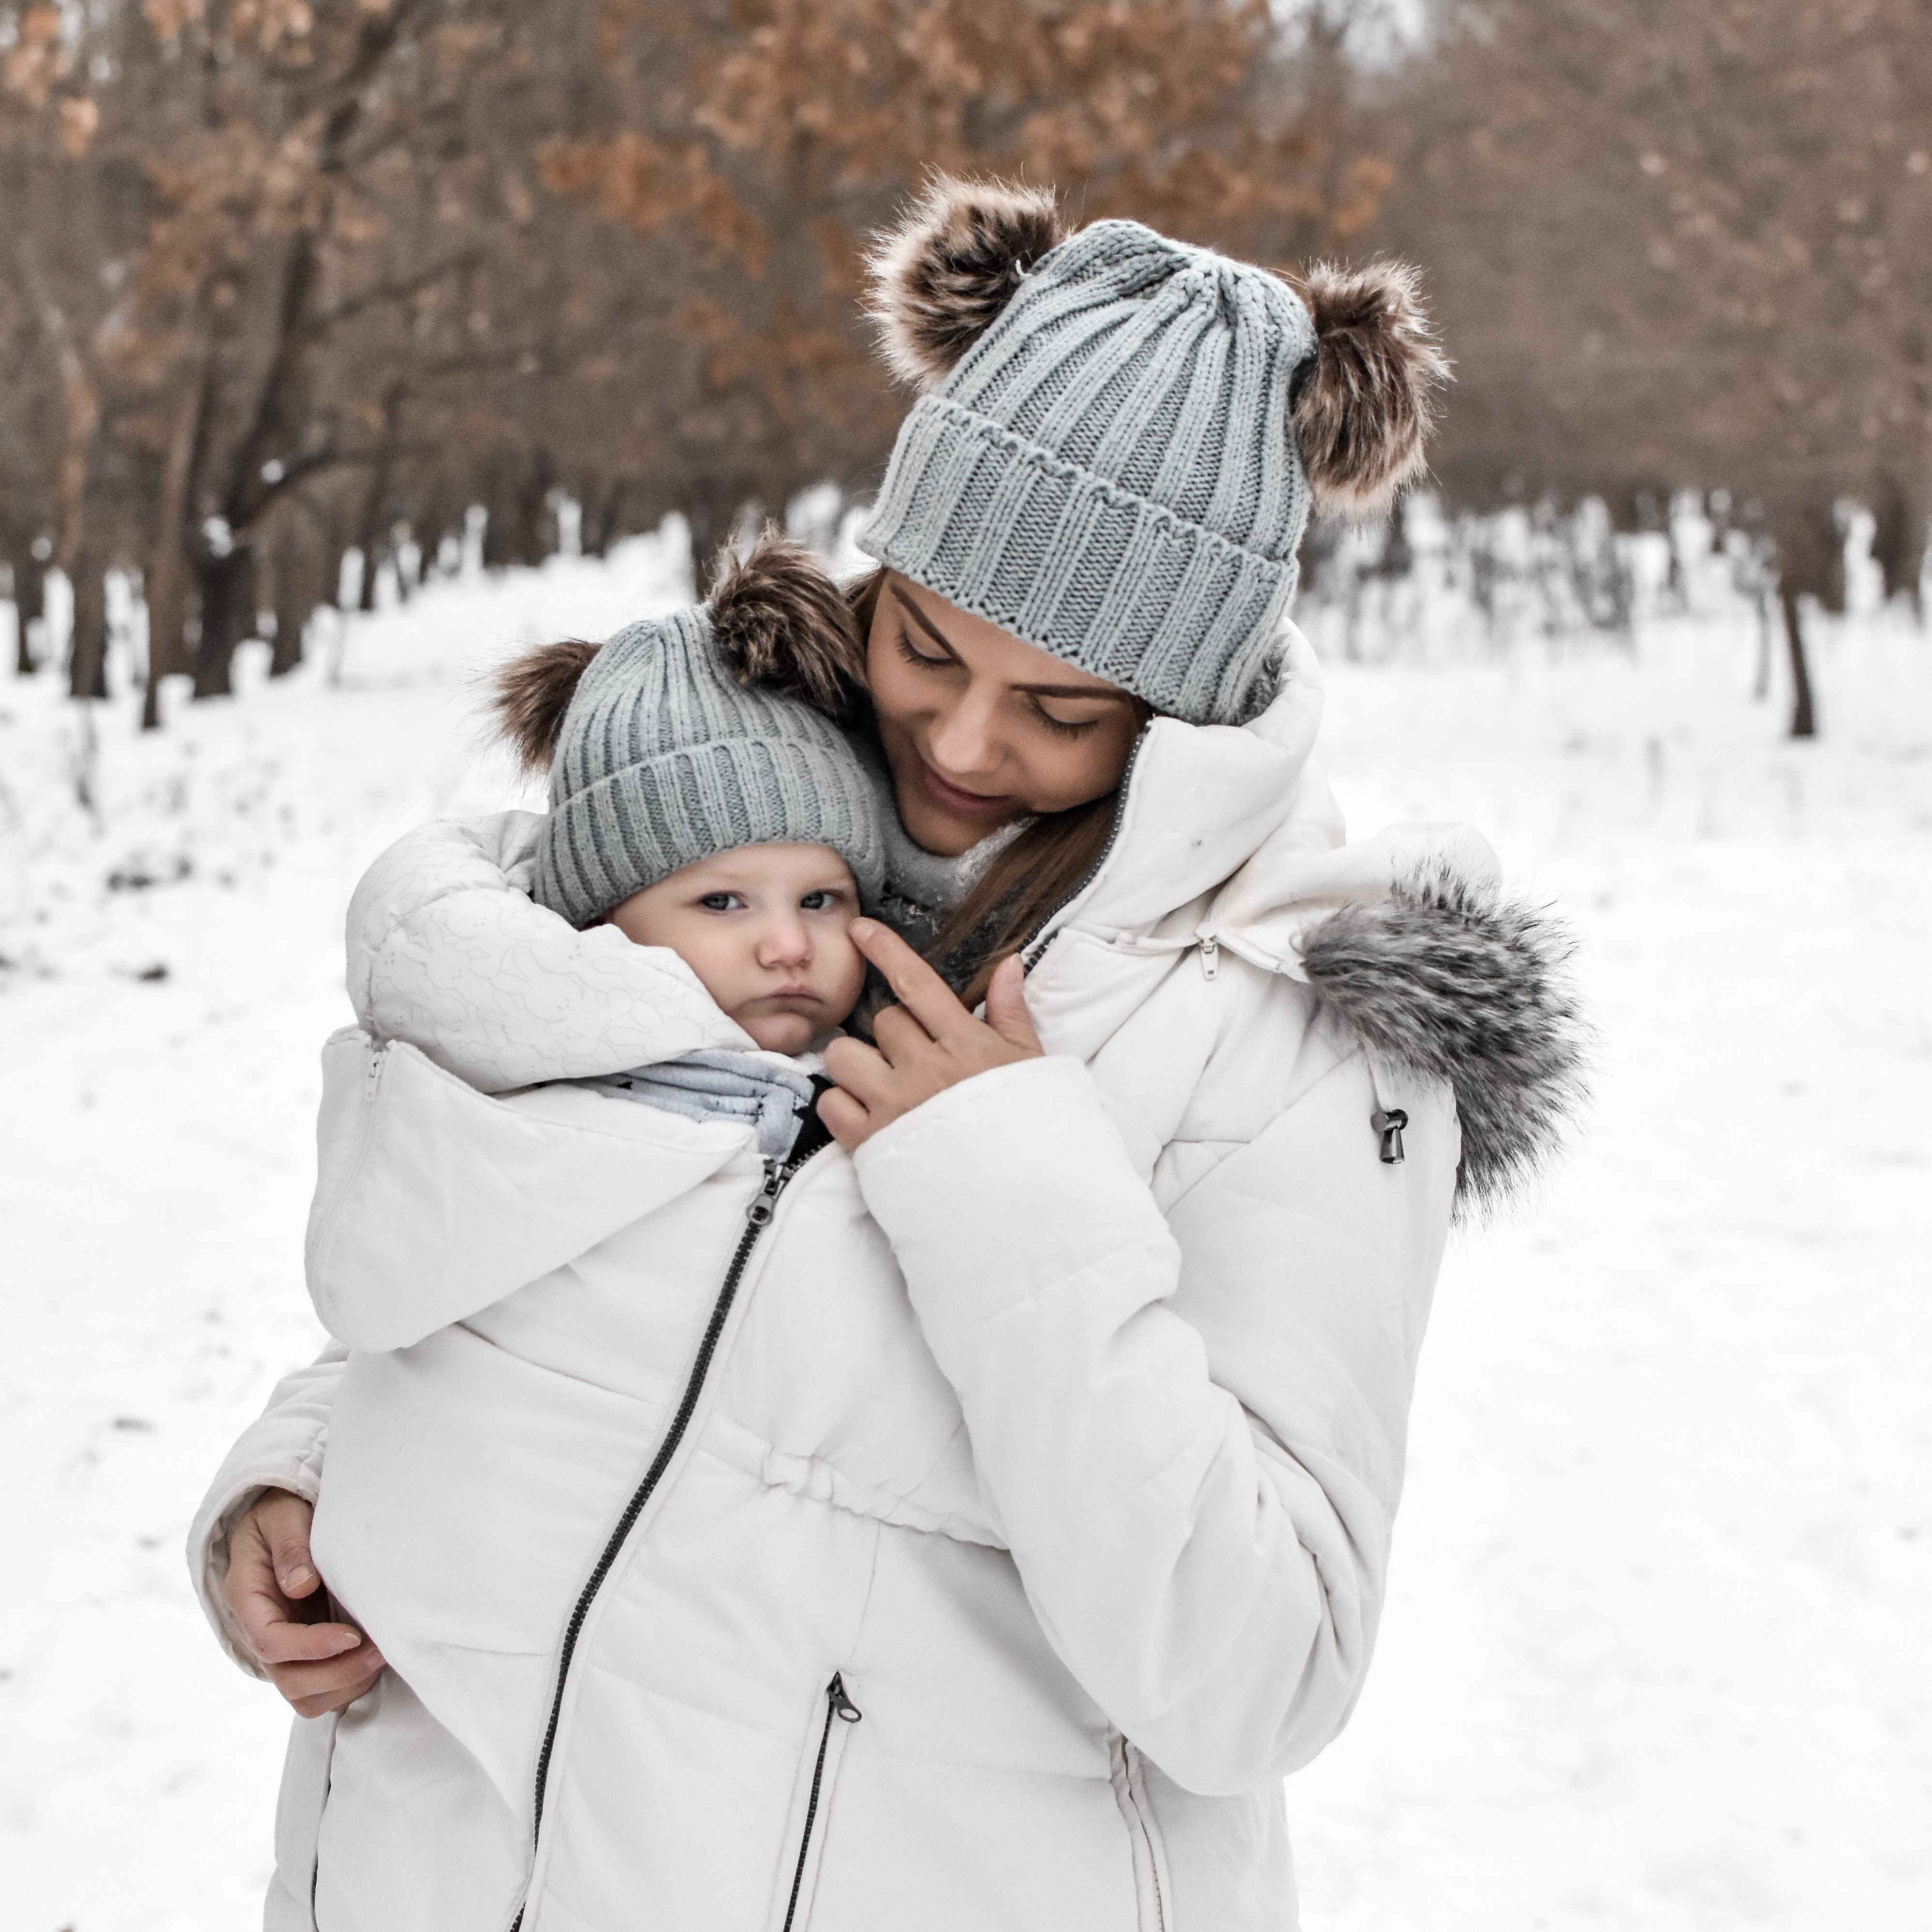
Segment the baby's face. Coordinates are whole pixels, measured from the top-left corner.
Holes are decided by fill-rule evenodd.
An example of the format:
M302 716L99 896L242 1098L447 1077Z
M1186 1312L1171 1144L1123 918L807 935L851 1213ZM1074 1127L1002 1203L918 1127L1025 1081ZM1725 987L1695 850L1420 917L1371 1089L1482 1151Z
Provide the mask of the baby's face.
M845 1018L859 998L866 966L849 932L860 910L857 890L845 861L824 846L791 844L742 847L686 868L628 898L610 913L608 921L636 944L670 948L686 961L722 1010L764 1048L796 1054L822 1039Z

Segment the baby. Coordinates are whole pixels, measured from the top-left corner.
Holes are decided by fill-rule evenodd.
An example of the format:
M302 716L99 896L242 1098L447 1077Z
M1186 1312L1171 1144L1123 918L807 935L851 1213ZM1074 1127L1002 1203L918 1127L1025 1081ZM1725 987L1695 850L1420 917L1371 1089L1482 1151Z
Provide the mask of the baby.
M599 650L569 643L527 653L497 675L497 711L528 769L550 769L552 810L541 835L532 896L580 928L605 921L637 944L670 948L687 963L721 1009L763 1050L795 1055L820 1045L856 1003L866 965L848 936L862 895L878 890L884 850L878 791L838 728L794 694L752 684L777 627L814 634L808 661L823 668L826 697L838 696L851 624L838 592L802 552L770 538L724 575L710 603L626 631Z
M836 706L857 644L842 595L802 552L769 542L727 574L706 604L628 628L605 644L547 646L508 664L496 682L498 716L527 765L550 769L550 812L419 829L378 860L351 901L348 982L358 1021L325 1048L319 1180L305 1256L311 1300L348 1357L332 1412L312 1547L334 1596L388 1660L382 1723L406 1729L427 1711L473 1754L502 1797L511 1838L569 1667L572 1606L607 1538L627 1533L688 1420L726 1316L775 1264L798 1268L826 1231L862 1222L851 1168L817 1116L823 1046L854 1007L866 970L850 928L883 880L886 800L842 729L793 691L761 684L780 634L824 673L821 700ZM778 1202L809 1162L814 1234L796 1240ZM844 1288L890 1265L880 1244L866 1241L830 1275ZM355 1774L344 1750L376 1749L367 1722L337 1748L340 1789Z

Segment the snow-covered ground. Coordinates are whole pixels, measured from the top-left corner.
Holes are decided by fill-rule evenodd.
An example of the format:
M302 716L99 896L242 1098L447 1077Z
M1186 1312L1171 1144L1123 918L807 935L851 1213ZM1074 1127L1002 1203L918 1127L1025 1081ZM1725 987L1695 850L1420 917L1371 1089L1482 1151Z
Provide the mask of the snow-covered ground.
M1459 1236L1443 1279L1415 1412L1412 1467L1380 1659L1352 1729L1292 1786L1309 1932L1581 1932L1595 1927L1922 1932L1932 1924L1932 1113L1917 1084L1932 1078L1932 642L1882 614L1834 629L1819 654L1823 740L1791 746L1771 705L1752 703L1749 624L1652 621L1636 654L1526 646L1504 661L1331 668L1328 762L1357 826L1423 815L1477 820L1528 890L1560 901L1584 938L1580 968L1604 1037L1598 1102L1587 1136L1540 1200L1508 1226ZM405 608L359 620L308 668L139 736L128 698L86 718L44 677L0 684L0 1922L11 1932L236 1932L257 1922L284 1722L278 1700L220 1659L189 1597L179 1546L206 1477L279 1371L316 1344L298 1276L320 1040L343 1018L338 921L354 877L386 840L427 816L494 808L521 795L475 722L474 672L524 640L608 630L684 595L674 546L641 541L616 558L437 586Z

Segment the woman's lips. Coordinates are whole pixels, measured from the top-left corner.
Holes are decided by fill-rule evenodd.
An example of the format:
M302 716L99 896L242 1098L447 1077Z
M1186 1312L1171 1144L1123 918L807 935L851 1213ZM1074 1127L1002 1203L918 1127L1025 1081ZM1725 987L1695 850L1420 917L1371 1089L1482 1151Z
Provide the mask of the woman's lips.
M1010 811L1014 801L1007 795L988 796L966 790L946 781L922 758L918 760L922 785L933 800L946 810L961 815L990 816Z

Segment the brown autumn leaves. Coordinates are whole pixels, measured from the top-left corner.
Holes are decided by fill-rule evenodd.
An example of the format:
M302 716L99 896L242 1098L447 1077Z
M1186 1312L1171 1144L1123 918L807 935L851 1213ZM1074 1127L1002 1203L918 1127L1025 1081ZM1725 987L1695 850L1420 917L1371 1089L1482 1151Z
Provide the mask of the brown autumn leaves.
M1502 0L1368 73L1346 56L1376 0L1332 5L1288 32L1262 0L98 0L88 8L0 8L0 556L31 610L40 571L57 563L76 585L74 690L100 688L105 569L142 572L156 668L222 691L232 648L269 611L283 665L350 545L374 558L406 535L429 551L482 502L496 560L541 554L560 488L580 502L589 548L682 508L706 552L748 501L774 507L823 477L860 489L876 473L900 407L868 356L854 300L863 240L928 166L1057 182L1078 215L1121 213L1282 266L1318 253L1401 251L1426 263L1460 375L1438 472L1454 499L1602 490L1622 512L1640 492L1720 485L1762 504L1802 587L1831 593L1832 503L1851 495L1880 513L1902 580L1926 512L1930 0L1735 0L1689 9L1643 0Z

